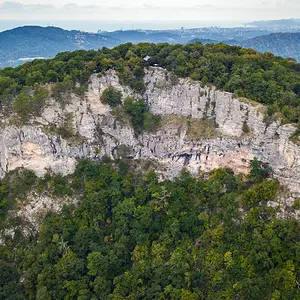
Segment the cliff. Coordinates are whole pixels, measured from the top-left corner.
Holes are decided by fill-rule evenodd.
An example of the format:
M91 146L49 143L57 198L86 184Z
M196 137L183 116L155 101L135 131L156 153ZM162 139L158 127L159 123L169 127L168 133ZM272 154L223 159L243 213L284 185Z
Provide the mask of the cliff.
M4 176L6 172L21 167L30 169L42 176L48 168L57 173L68 174L73 172L78 158L99 159L104 156L115 158L119 156L125 156L135 159L150 159L159 163L158 171L164 176L175 176L185 167L194 174L220 167L230 167L236 172L249 173L250 162L255 156L261 161L269 164L278 180L296 194L300 193L300 148L289 139L296 129L293 125L280 125L280 119L266 121L265 107L244 99L235 99L232 94L206 86L202 88L201 83L187 79L177 79L162 68L151 68L146 70L144 81L147 89L143 95L135 95L130 88L122 86L114 71L109 71L103 76L91 75L88 91L83 97L72 95L66 96L64 107L52 98L48 99L40 117L33 117L27 125L17 125L13 122L14 116L2 119L0 138L0 177ZM111 108L100 101L101 94L110 84L122 92L124 98L129 95L137 98L142 97L148 102L151 112L162 116L162 126L155 132L146 132L136 136L128 120L117 115ZM57 129L64 126L72 133L72 137L63 138Z

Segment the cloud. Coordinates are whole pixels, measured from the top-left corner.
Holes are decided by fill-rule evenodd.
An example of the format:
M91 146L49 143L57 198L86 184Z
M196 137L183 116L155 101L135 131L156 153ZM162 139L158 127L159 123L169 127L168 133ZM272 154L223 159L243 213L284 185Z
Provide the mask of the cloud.
M26 14L31 14L37 12L48 12L56 11L55 7L53 5L49 4L33 4L25 5L21 3L17 2L5 2L0 5L0 15L2 20L6 19L5 14L13 15L17 15L25 13Z
M64 0L55 0L61 1L61 5L57 6L50 4L26 4L18 2L8 1L0 4L0 20L7 20L91 20L103 21L108 20L156 20L160 21L171 20L199 20L203 21L208 20L249 20L286 18L299 17L298 13L300 6L300 0L292 0L288 1L280 0L275 1L267 0L254 0L250 1L242 0L233 0L225 2L218 0L207 1L205 0L201 1L188 0L180 2L172 1L141 1L137 2L132 0L127 2L103 0L104 1L85 0L87 4L82 0L82 5L75 3L64 3ZM93 5L89 3L98 3Z

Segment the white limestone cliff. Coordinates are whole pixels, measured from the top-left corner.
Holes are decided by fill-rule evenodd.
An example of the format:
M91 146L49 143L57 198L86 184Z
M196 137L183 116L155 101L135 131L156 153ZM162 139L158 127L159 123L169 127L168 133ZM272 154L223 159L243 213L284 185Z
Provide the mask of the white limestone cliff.
M129 95L136 97L129 88L121 85L114 71L110 71L100 77L95 74L91 76L88 91L83 98L73 95L68 97L66 107L62 107L53 99L49 99L40 117L32 119L28 125L16 126L8 119L2 119L0 137L0 178L7 172L22 166L42 175L50 168L57 173L68 174L73 172L78 158L99 159L105 155L114 158L118 155L118 150L121 146L127 149L126 155L134 159L149 159L157 161L160 166L160 173L166 176L175 176L185 167L194 174L220 167L230 167L236 172L248 173L250 169L250 161L255 157L264 162L269 164L278 180L296 194L300 193L300 148L289 139L296 129L293 125L280 125L279 119L267 124L264 120L264 108L260 105L242 99L234 99L232 94L207 87L202 87L201 83L186 79L175 80L170 73L160 68L148 68L145 77L146 92L142 96L148 103L152 113L162 115L162 126L157 132L146 132L139 136L136 136L128 121L116 118L109 106L101 103L100 97L104 89L111 85L122 91L124 98ZM60 126L68 116L75 135L74 139L65 139L49 129L54 125Z

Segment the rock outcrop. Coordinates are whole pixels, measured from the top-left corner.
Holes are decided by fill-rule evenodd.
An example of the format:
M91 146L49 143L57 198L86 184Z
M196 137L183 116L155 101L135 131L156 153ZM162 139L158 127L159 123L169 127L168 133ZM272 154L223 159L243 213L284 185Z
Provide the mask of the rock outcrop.
M155 132L145 132L137 137L127 119L118 117L109 106L101 103L100 96L104 89L111 85L122 91L124 99L127 96L139 97L128 88L121 85L114 71L107 72L105 76L92 75L88 90L84 97L69 96L64 107L50 97L40 117L33 118L27 125L18 126L8 119L3 119L0 135L0 178L9 171L19 167L24 167L35 171L39 175L43 175L48 168L57 173L67 174L73 172L78 158L99 159L105 155L114 158L121 154L136 159L151 159L159 162L161 175L175 176L185 167L194 174L220 167L230 167L236 172L248 173L250 169L250 161L255 157L271 166L276 178L295 194L300 193L300 147L290 141L290 137L297 129L292 125L280 125L280 120L264 122L264 107L243 99L235 99L232 94L211 88L189 79L177 79L162 68L151 68L146 70L145 78L146 92L141 96L148 102L151 112L162 116L162 127ZM62 138L56 129L67 125L73 132L72 138Z

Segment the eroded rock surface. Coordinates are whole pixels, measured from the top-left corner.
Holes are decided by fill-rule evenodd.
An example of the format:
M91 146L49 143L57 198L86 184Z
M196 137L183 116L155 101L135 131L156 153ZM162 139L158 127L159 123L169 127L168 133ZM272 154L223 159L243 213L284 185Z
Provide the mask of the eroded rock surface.
M233 98L232 94L207 87L202 87L200 83L187 79L177 79L162 68L151 68L146 71L145 79L146 91L142 96L148 103L152 113L162 115L162 127L157 131L136 136L128 121L116 118L109 106L101 103L100 97L104 89L111 85L122 91L124 98L129 95L138 98L129 88L121 85L114 71L107 72L105 76L99 77L95 75L91 76L88 92L81 98L74 95L68 96L67 103L63 108L55 99L49 99L47 105L39 118L34 118L25 126L7 125L9 120L3 118L0 136L0 176L4 177L5 173L18 167L24 167L35 171L39 175L43 175L49 168L57 173L68 174L73 172L78 158L99 159L105 155L114 158L119 155L118 148L127 148L126 155L134 159L155 159L161 167L159 171L166 176L175 176L185 167L194 174L220 167L230 167L236 172L248 173L250 169L250 161L255 157L264 162L268 163L281 183L286 185L294 193L300 193L300 148L288 139L297 129L292 125L280 125L279 119L269 124L264 122L264 107L247 101ZM73 132L73 137L69 139L63 138L53 129L62 126L66 119Z

